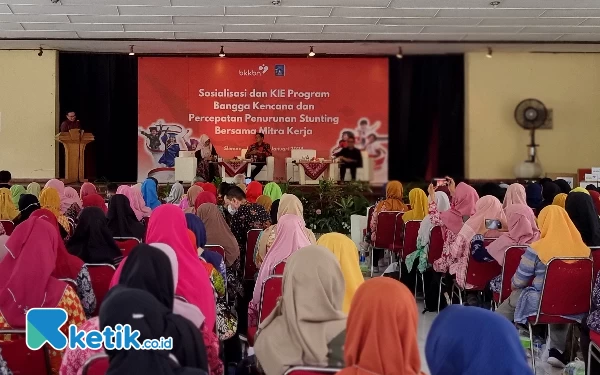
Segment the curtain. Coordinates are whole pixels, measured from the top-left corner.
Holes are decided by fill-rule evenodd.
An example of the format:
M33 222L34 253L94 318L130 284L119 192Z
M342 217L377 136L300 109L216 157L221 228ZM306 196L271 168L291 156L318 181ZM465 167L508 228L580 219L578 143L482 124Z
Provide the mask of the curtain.
M61 122L65 119L66 112L75 111L83 129L94 134L95 140L86 147L85 177L90 179L105 178L111 181L127 182L136 181L137 177L137 119L138 115L137 96L137 58L122 54L59 53L59 90ZM60 165L64 174L64 153L61 152Z
M462 55L431 55L429 56L405 56L401 59L390 58L389 133L389 178L404 181L429 180L434 177L442 177L448 175L460 180L464 177L464 59Z

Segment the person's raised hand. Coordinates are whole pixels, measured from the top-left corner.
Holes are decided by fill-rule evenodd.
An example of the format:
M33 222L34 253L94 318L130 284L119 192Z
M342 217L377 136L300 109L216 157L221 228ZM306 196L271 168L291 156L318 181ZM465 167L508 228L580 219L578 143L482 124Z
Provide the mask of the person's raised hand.
M432 202L434 201L435 193L435 189L433 185L433 184L430 183L428 187L429 200Z
M447 176L446 178L448 182L448 187L450 192L453 197L456 190L456 186L455 182L451 177Z

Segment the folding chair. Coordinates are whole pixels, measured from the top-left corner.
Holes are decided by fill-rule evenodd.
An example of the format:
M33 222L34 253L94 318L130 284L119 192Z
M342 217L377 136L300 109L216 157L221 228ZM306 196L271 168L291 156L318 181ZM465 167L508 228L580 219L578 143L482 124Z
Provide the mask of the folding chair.
M96 308L92 316L97 316L102 302L109 289L110 282L115 272L115 267L110 264L84 264L87 266L90 276L92 284L92 288L94 292L96 299Z
M225 257L225 252L224 248L220 245L205 245L204 248L204 250L208 250L213 251L219 253L224 259Z
M404 224L403 244L402 249L402 260L405 261L407 256L416 251L417 247L417 242L418 232L421 224L421 220L410 220ZM415 297L417 292L418 282L418 277L419 273L415 273ZM425 288L423 274L421 274L422 285L423 289L423 296L425 296Z
M0 346L3 359L7 362L8 368L12 370L13 374L36 375L51 374L50 368L49 355L46 346L42 346L42 350L31 350L27 347L25 337L25 330L11 329L2 329L0 332L0 337L4 337L4 335L17 335L18 337L11 341L0 341Z
M373 262L374 258L373 253L374 249L381 249L388 250L400 254L401 250L401 240L397 234L397 229L398 219L403 224L401 218L404 212L394 211L382 211L377 214L377 222L376 233L377 233L375 241L371 246L371 278L373 275L373 269L374 265ZM396 241L396 237L398 237L398 242Z
M133 237L116 237L112 238L114 239L117 245L121 251L124 257L128 256L131 251L132 251L134 247L141 243L140 239Z
M494 293L494 302L496 307L509 297L512 292L512 286L511 284L512 278L516 272L520 263L522 257L526 250L527 246L512 246L505 251L504 258L504 263L502 267L501 278L501 289L499 293Z
M259 236L262 230L258 229L252 229L247 232L246 253L244 273L244 280L248 280L253 281L255 275L258 270L254 262L254 250Z
M472 287L468 289L460 287L455 280L453 284L452 289L452 297L456 294L459 298L459 303L463 305L462 293L468 291L484 291L491 280L502 273L502 267L496 262L479 262L474 259L469 250L469 255L467 263L466 276L465 280L466 284L472 285ZM484 241L484 246L487 246L492 243L495 239L486 238ZM456 289L458 293L453 292Z
M6 235L10 236L12 233L15 227L14 223L12 221L8 220L0 220L0 224L4 229L4 230L6 233Z
M590 330L590 340L588 356L587 361L588 374L596 374L600 373L600 334Z
M82 375L104 375L108 371L109 365L109 357L105 354L97 354L87 359L82 368Z
M563 258L553 258L548 262L546 273L541 292L540 303L536 315L528 317L528 324L530 339L533 343L533 333L532 326L539 324L572 324L577 322L561 317L566 316L584 314L589 313L591 303L593 268L593 263L590 258L570 257ZM536 369L535 356L531 356L535 375Z
M280 275L271 275L263 283L261 293L259 308L259 324L263 322L266 317L275 309L278 300L282 293L282 287L283 277ZM248 342L250 346L254 346L254 338L258 327L248 327Z
M62 278L58 280L60 280L66 283L72 287L75 291L76 293L77 291L77 284L75 280L68 278Z
M428 254L428 264L432 264L437 260L441 258L443 250L444 241L441 228L440 226L433 226L430 231L430 236ZM443 277L441 277L439 282L438 295L438 306L437 310L439 314L440 309L441 299L441 292ZM424 274L421 274L422 279Z
M338 373L342 368L319 367L301 366L296 366L287 370L283 375L325 375Z
M276 264L271 273L271 275L283 275L286 263L286 260L284 260Z
M591 257L593 261L594 267L594 279L595 281L597 276L600 269L600 246L592 246L594 247L590 247L591 251Z

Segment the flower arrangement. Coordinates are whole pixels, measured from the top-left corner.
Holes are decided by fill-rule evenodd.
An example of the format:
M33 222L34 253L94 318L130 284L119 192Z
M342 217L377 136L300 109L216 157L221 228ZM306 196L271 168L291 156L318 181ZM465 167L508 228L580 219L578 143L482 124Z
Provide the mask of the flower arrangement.
M341 185L337 185L335 181L329 180L321 180L317 189L306 192L294 189L288 192L296 195L302 201L304 208L304 217L307 227L317 233L339 232L345 234L350 234L350 216L355 214L364 215L370 202L364 197L364 193L370 191L369 183L360 182L353 182Z

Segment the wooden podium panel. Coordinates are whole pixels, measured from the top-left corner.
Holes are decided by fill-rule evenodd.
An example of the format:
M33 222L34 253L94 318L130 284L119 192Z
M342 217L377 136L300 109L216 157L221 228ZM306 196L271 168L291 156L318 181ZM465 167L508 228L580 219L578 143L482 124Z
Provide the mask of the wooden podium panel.
M86 145L95 139L92 133L86 133L79 129L72 129L68 132L62 132L56 135L55 139L63 145L65 150L65 176L64 183L83 182L84 178L84 153Z

